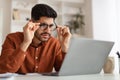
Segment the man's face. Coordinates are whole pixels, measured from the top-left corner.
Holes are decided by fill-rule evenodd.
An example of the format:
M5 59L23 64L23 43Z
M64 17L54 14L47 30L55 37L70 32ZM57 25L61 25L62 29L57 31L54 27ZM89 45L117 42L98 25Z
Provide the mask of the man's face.
M54 25L54 20L53 22L54 19L53 18L45 17L41 17L37 22L41 24L39 25L41 25L35 33L35 36L38 40L42 41L46 41L50 38L52 31L50 27ZM48 25L47 26L49 27L47 27L44 29L43 30L44 26Z

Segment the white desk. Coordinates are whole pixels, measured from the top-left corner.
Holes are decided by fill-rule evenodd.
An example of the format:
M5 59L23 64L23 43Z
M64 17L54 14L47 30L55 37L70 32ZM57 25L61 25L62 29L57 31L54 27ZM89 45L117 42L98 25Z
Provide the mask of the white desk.
M82 75L68 76L48 76L34 75L24 75L13 77L14 78L9 80L120 80L120 74L115 74L117 75L113 74L95 74L93 75Z

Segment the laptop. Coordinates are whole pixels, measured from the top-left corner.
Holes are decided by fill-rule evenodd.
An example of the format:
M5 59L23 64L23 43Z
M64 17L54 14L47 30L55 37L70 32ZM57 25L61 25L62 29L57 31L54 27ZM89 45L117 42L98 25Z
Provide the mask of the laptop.
M62 65L60 71L58 73L54 73L44 74L45 75L50 75L54 76L55 75L62 76L77 75L95 74L100 73L108 56L114 44L114 42L108 41L95 40L91 39L83 38L72 38L69 49L68 48L68 53L67 53Z

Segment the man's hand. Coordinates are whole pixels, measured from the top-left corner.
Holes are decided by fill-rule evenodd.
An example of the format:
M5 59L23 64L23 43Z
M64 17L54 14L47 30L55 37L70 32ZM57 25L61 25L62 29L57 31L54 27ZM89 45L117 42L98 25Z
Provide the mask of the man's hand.
M32 40L34 36L35 31L39 28L39 24L41 23L34 23L31 21L29 21L23 28L24 39L22 44L21 45L21 49L24 51L26 51L28 47L32 41Z
M65 26L56 26L58 27L57 30L59 40L61 44L62 50L63 52L67 53L67 51L69 47L71 36L71 34L69 28Z
M34 36L35 31L39 28L39 24L41 23L34 23L31 21L30 21L24 26L23 30L24 36L24 42L31 43Z

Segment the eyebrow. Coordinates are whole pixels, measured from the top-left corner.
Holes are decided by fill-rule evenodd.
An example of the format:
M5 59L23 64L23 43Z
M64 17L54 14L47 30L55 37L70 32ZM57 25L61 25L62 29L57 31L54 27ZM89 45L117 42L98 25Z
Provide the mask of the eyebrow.
M39 25L49 25L46 23L42 23ZM53 26L54 24L53 23L48 26Z

